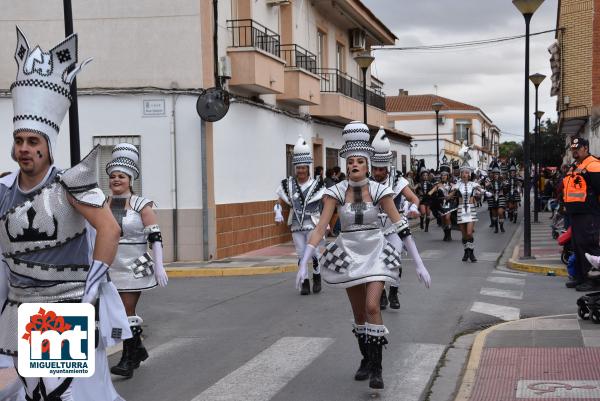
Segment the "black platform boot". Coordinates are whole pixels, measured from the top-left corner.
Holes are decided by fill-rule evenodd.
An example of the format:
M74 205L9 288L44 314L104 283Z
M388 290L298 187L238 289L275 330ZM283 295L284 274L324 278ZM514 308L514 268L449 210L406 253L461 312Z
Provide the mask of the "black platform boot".
M505 232L504 225L504 220L500 220L499 223L500 230L503 234Z
M368 379L370 375L370 368L368 352L366 341L367 336L363 333L358 333L356 328L352 331L356 336L360 351L363 358L360 363L359 367L355 374L355 381L363 381Z
M133 376L134 367L133 356L135 352L135 338L131 338L123 341L123 349L122 353L121 358L117 365L113 366L110 370L110 373L128 378L130 378Z
M499 227L498 220L494 220L494 233L498 233L499 231Z
M305 279L302 283L301 288L301 295L309 295L310 293L310 283L309 279Z
M135 341L134 351L131 358L133 365L134 369L137 369L140 365L140 363L146 360L149 356L147 351L142 342L141 335L143 331L141 326L132 326L131 331L132 329L133 338Z
M464 239L462 241L464 249L464 254L462 260L464 262L466 262L469 258L469 249L467 246L467 241L468 240Z
M490 224L489 227L492 228L494 227L494 220L491 209L488 209L489 213L490 220Z
M428 232L430 221L429 217L428 219L427 217L425 220L425 227L424 232Z
M391 309L400 309L400 303L398 297L398 287L397 287L390 285L389 300L389 304Z
M513 223L517 223L517 214L518 214L516 210L513 214Z
M370 388L377 389L384 389L384 384L382 376L382 351L384 345L388 344L387 339L383 336L380 337L368 336L367 342L371 370L369 385Z
M468 243L469 249L469 260L472 262L477 262L477 259L474 254L474 239L470 239Z
M320 293L322 288L321 283L321 277L320 273L315 273L315 271L318 271L318 259L315 257L313 257L313 285L312 290L314 294Z
M380 310L385 310L387 307L388 303L388 299L387 297L385 288L384 288L381 295L380 300Z

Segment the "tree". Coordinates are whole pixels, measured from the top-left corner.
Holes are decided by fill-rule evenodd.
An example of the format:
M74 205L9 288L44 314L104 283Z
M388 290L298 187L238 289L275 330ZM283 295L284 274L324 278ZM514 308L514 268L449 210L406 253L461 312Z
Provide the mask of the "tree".
M504 158L508 160L514 158L517 164L523 166L523 147L521 143L513 142L515 141L506 142L500 143L499 148L499 154L500 158Z
M566 148L564 135L558 133L558 124L548 119L541 122L540 137L540 142L538 147L539 161L541 167L551 166L560 167L562 163L564 153Z

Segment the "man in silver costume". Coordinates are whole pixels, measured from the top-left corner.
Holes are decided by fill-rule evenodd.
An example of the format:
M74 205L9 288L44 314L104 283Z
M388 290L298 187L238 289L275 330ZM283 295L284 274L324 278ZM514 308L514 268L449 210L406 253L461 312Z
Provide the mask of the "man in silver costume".
M283 203L291 207L287 223L291 230L293 242L299 259L302 255L309 237L318 222L321 209L321 199L325 189L323 181L318 176L314 179L310 177L310 166L313 162L312 151L301 135L294 147L292 163L295 171L295 175L282 180L276 191L279 202L275 207L275 223L283 223L280 204ZM316 251L312 258L313 266L313 293L319 293L321 289L321 276ZM301 295L310 295L310 283L308 277L301 285Z
M14 115L12 158L19 164L19 170L0 180L0 242L2 265L7 274L0 274L0 354L13 357L14 365L18 367L17 310L19 304L33 302L47 303L80 302L95 304L98 319L96 337L96 361L95 374L89 378L22 378L27 400L56 401L104 401L122 400L112 385L108 371L106 349L131 335L124 310L120 304L116 289L108 280L107 271L115 255L119 238L119 228L106 204L106 197L96 184L97 147L76 166L62 171L53 165L58 131L71 102L69 89L71 81L87 61L77 67L77 35L71 35L48 52L41 50L39 46L31 49L21 31L17 27L17 43L15 57L18 67L16 80L11 87ZM95 231L95 244L91 245Z

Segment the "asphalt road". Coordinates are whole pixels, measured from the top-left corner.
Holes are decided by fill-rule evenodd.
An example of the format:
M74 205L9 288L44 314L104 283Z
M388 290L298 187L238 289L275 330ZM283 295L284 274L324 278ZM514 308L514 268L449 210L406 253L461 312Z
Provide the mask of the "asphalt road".
M477 264L461 262L462 246L459 232L453 231L454 242L448 243L441 241L443 234L433 223L429 233L415 231L414 236L433 279L432 289L426 290L417 280L411 260L405 260L401 289L401 309L397 311L384 310L384 321L389 330L390 343L384 351L384 368L385 390L376 393L370 390L366 382L355 382L352 377L360 359L354 336L351 332L352 314L344 291L325 287L321 294L301 297L294 289L294 273L268 276L171 279L167 288L153 291L143 296L138 312L144 319L144 334L150 357L129 381L113 377L118 391L127 401L234 401L251 400L255 401L368 400L372 398L409 401L421 399L443 352L458 334L479 329L503 320L574 312L578 294L564 287L564 278L505 272L496 268L498 259L509 243L516 226L508 222L506 234L493 234L487 226L489 222L485 212L477 226L475 236ZM109 362L116 363L119 355L113 355Z

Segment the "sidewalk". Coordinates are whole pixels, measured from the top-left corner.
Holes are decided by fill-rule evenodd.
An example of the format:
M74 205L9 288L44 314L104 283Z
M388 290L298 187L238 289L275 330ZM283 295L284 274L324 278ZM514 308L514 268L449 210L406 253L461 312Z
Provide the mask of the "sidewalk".
M553 274L557 276L567 276L567 271L566 266L561 260L562 247L558 245L557 241L552 238L552 231L548 212L539 212L539 223L532 223L531 228L531 254L535 259L526 260L522 259L523 255L523 228L521 223L521 237L518 246L515 248L512 256L507 263L509 268L533 273L546 274Z
M587 400L600 400L600 325L578 318L576 314L534 318L509 322L492 327L479 333L475 339L459 391L455 401L486 401L551 400L556 399L576 401ZM574 312L578 306L573 305Z
M271 246L233 257L218 260L190 262L176 262L164 264L169 277L209 277L255 275L293 272L297 271L297 267L298 259L296 255L295 249L292 242Z

